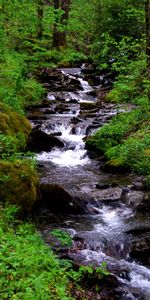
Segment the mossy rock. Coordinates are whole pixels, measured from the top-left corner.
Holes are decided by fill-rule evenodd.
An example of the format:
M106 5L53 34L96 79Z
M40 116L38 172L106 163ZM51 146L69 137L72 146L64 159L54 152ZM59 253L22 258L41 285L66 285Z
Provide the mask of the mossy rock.
M97 107L96 103L86 102L81 102L80 104L80 108L83 110L89 110L97 108Z
M25 117L20 115L16 112L14 111L8 106L1 103L0 104L0 133L8 135L14 135L20 133L24 134L25 138L27 139L30 133L32 128L30 123Z
M22 161L18 160L14 162L4 161L0 160L0 200L3 202L8 202L17 205L19 208L21 213L23 213L23 214L32 212L37 206L39 202L39 184L38 175L36 171L28 161Z

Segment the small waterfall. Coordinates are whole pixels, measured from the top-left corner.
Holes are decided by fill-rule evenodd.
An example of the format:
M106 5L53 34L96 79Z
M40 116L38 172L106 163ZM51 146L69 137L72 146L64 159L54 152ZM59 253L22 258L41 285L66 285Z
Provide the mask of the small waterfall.
M89 159L87 155L87 151L84 148L84 144L83 140L84 136L82 133L82 129L79 127L75 134L70 133L72 132L73 125L71 125L67 127L63 125L54 125L53 130L57 132L61 132L63 134L60 136L60 140L61 140L65 143L65 147L63 150L58 149L54 149L50 152L43 152L37 155L37 160L40 161L49 161L55 164L62 166L75 167L75 166L87 164L89 161ZM49 133L48 129L46 133ZM77 133L78 130L78 135Z
M79 80L81 84L81 85L83 88L83 89L86 93L92 91L93 89L89 84L89 83L81 78L79 78Z
M135 210L119 202L122 189L125 186L131 186L131 179L125 175L111 174L102 172L100 166L101 161L94 160L89 158L85 149L84 140L85 136L94 131L99 127L108 122L113 115L126 110L121 106L116 107L105 103L103 107L94 106L96 99L91 94L92 88L82 75L80 68L65 68L60 70L65 76L67 82L68 78L75 80L80 83L82 89L71 90L69 85L62 86L60 81L54 84L48 93L48 98L49 107L51 111L47 111L42 120L42 116L38 125L42 131L57 138L63 142L64 148L54 148L49 152L42 152L37 155L37 160L44 170L41 177L42 182L51 183L62 186L68 192L73 192L78 195L79 201L84 202L88 210L88 214L61 215L59 220L50 214L45 229L49 232L51 228L65 229L73 233L74 244L76 244L76 239L81 241L81 248L71 249L70 253L70 257L79 262L93 264L98 266L105 260L110 271L115 274L127 290L129 297L120 299L141 300L150 300L150 270L139 263L131 260L129 253L131 238L126 232L137 226L140 227L144 220L135 217ZM83 102L87 103L87 106L82 104ZM127 277L122 275L127 273ZM35 119L34 115L33 124Z

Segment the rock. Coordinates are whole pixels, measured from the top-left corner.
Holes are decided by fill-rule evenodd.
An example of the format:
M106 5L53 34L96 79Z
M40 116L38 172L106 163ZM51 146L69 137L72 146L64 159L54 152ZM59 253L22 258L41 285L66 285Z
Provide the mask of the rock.
M51 101L55 101L56 99L54 95L52 94L48 94L47 97L47 99Z
M137 191L143 191L145 189L144 180L145 180L143 176L139 176L141 177L138 177L134 180L133 185L133 189Z
M121 197L121 201L125 203L126 205L136 208L144 201L144 192L138 191L133 191L128 188L124 188L122 191Z
M120 199L122 192L122 188L118 187L111 187L107 189L104 189L104 188L100 190L100 191L95 194L97 195L95 195L97 200L101 202L104 202L106 204L111 204L117 201L117 203Z
M91 110L97 108L96 103L94 102L81 102L80 104L80 108L83 110Z
M71 88L72 91L72 89L75 90L83 90L83 87L82 87L80 82L79 79L75 78L72 76L66 76L65 74L65 77L62 83L63 83L64 87L65 91L66 90L66 86L67 86L67 90Z
M36 122L40 121L38 120L43 121L47 120L48 116L43 114L44 115L40 114L30 114L29 116L28 114L28 119L31 121L38 121Z
M146 233L140 234L137 236L131 241L130 248L129 252L131 257L132 258L136 259L146 265L149 265L150 263L150 232L148 232Z
M31 125L27 119L11 109L11 108L4 104L0 103L0 131L2 134L11 135L19 134L19 133L23 135L25 139L26 142L31 131ZM22 138L23 142L23 143L24 145L24 140ZM21 147L21 142L20 141L20 145Z
M49 135L54 136L61 136L62 134L62 132L51 132L51 134Z
M82 72L82 73L87 74L91 74L95 73L95 66L93 66L93 65L88 63L84 63L81 68Z
M57 184L42 184L40 185L41 197L41 201L42 205L49 209L52 213L59 214L59 213L64 214L72 214L81 213L81 211L82 211L80 207L74 203L73 198L63 187Z
M62 141L61 141L56 137L52 135L49 135L42 131L35 128L36 129L33 129L31 134L30 137L28 144L28 148L32 151L40 152L41 151L49 151L54 147L64 147L64 145Z
M40 75L41 80L45 82L45 81L49 83L49 81L53 81L58 82L62 81L64 78L64 74L60 71L62 70L55 69L51 69L47 67L45 68L43 68Z
M71 99L67 102L74 104L78 103L79 102L75 99Z
M23 215L33 212L37 207L39 203L39 184L38 175L37 173L29 163L30 162L25 162L18 159L16 162L10 161L0 161L0 172L1 176L0 185L0 191L1 199L0 199L3 203L7 201L8 202L15 205L19 208L19 212Z
M42 109L49 108L50 107L50 103L46 100L43 100L41 103L37 104L28 105L26 108L27 113L29 110L29 112L33 111L34 112L38 109Z
M98 189L107 189L111 186L109 184L103 183L97 183L95 187Z
M147 212L149 213L150 209L150 192L146 192L145 194L144 201L143 199L142 203L140 203L138 207L138 211Z
M48 109L45 109L44 113L47 114L56 114L56 112L54 110L50 109L46 108Z
M73 117L71 120L71 121L73 124L77 124L78 123L83 121L81 119L77 117Z

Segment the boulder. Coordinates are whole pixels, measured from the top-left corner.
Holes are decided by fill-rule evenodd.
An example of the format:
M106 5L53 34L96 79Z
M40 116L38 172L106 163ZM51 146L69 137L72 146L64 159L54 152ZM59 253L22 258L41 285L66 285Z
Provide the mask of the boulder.
M35 210L37 207L39 203L39 184L38 175L36 171L31 165L29 161L23 161L18 159L18 160L14 162L12 161L1 161L0 159L0 175L1 173L0 182L0 193L1 197L0 200L3 202L8 202L15 205L19 208L20 213L24 215L24 214L29 213Z
M131 258L136 259L146 265L149 265L150 263L150 232L146 232L142 234L137 234L137 236L133 238L132 243L131 241L129 253Z
M95 194L97 200L101 202L104 202L106 204L111 204L115 203L119 201L122 193L122 188L118 187L112 187L108 188L104 187L101 190L99 185L97 188L99 190L93 194Z
M64 147L64 146L63 142L58 139L58 138L53 135L50 135L36 128L34 129L33 129L29 139L28 146L29 150L37 152L46 151L52 151L50 150L54 147Z
M48 209L53 213L57 214L61 213L62 214L72 214L81 213L82 209L81 211L81 207L74 203L72 195L61 186L62 185L56 184L43 183L40 185L41 197L41 204Z
M144 192L140 191L137 191L131 190L128 188L124 188L122 191L121 197L121 201L127 205L132 207L136 208L143 203L145 196Z
M48 82L52 81L57 82L61 82L63 80L64 76L64 74L60 71L62 70L55 69L51 69L47 67L46 68L42 68L44 69L42 70L40 76L41 80L45 82L45 81Z
M107 189L111 186L109 184L105 183L101 182L103 183L99 182L101 183L97 183L95 187L98 189L102 190L103 189Z
M1 103L0 104L0 131L2 134L11 135L22 134L27 141L29 135L31 131L31 125L27 119L11 109L10 107ZM24 144L24 141L23 142Z
M138 207L138 211L147 212L149 213L150 209L150 192L146 192L144 198L144 200L140 203Z
M84 63L82 66L81 71L82 69L82 73L87 74L91 74L95 73L95 66L93 64L89 63Z
M142 176L140 176L136 178L133 182L133 189L137 191L141 191L145 189L145 178Z

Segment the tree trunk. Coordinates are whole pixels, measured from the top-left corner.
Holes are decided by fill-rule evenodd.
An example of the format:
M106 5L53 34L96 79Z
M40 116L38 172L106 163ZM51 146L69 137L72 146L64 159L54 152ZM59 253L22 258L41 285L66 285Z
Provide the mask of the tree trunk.
M43 0L38 0L37 13L38 20L38 24L37 35L39 39L41 39L43 35L43 23L42 25L43 20L43 16L44 12L43 13L44 7L44 5Z
M150 0L146 0L145 7L145 12L146 28L146 47L147 63L147 74L149 82L150 80ZM148 88L148 97L150 101L150 88Z
M68 19L69 11L70 0L54 0L54 9L59 10L57 9L61 9L63 12L60 22L62 26L68 25L67 24ZM53 47L57 48L62 47L66 47L66 32L65 30L61 31L58 30L57 22L55 22L53 32ZM57 10L56 13L57 15Z

